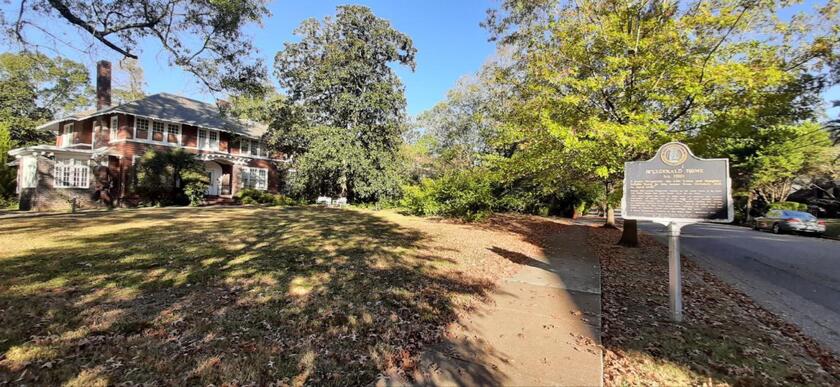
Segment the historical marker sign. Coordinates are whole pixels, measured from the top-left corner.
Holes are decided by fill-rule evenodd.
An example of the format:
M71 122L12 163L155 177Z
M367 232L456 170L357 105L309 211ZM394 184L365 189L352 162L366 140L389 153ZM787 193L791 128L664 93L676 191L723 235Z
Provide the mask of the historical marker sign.
M624 193L622 201L622 216L626 219L649 220L661 222L678 222L683 223L706 222L729 222L733 220L734 213L730 190L729 168L727 159L701 159L694 156L686 145L678 142L672 142L661 146L653 160L625 163Z
M625 173L622 203L622 215L624 219L649 220L668 226L669 258L669 288L672 319L678 322L682 320L682 308L679 236L682 226L692 223L703 222L732 222L734 215L728 159L701 159L694 156L686 145L679 142L672 142L661 146L653 159L646 161L625 163Z

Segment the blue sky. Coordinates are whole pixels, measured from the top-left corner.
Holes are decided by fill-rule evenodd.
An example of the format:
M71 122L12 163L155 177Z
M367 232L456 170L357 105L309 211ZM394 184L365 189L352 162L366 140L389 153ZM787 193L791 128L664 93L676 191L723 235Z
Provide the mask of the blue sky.
M493 54L495 45L487 41L488 33L478 25L484 19L486 10L498 4L493 0L425 0L421 1L357 1L352 3L369 6L377 16L389 20L393 26L411 37L418 51L416 71L412 72L406 68L397 68L398 73L406 87L409 114L415 115L431 107L445 96L447 90L453 86L459 77L477 71L485 60ZM296 40L292 31L306 18L321 18L335 14L336 6L348 3L339 1L302 1L280 0L270 4L272 16L265 21L262 27L249 28L249 32L271 72L275 53L283 48L283 42ZM152 46L146 46L141 57L141 64L144 69L149 93L170 92L212 102L213 97L203 92L201 86L188 74L168 65L168 58ZM77 59L93 65L96 58L81 57ZM102 49L101 53L115 61L119 60Z
M418 51L416 71L412 72L404 67L397 70L406 87L409 114L415 115L431 107L445 97L446 92L462 76L475 73L494 52L494 44L487 41L488 33L478 25L485 17L486 9L498 6L499 0L368 0L351 2L370 7L377 16L389 20L395 28L411 36ZM283 48L283 42L296 40L292 31L306 18L321 18L334 14L337 6L349 2L326 0L276 0L269 5L273 16L265 20L262 27L252 26L248 30L271 72L275 53ZM141 64L145 72L148 93L168 92L212 102L214 97L204 91L194 77L168 64L168 57L152 42L144 42ZM91 55L63 48L61 54L90 66L93 77L94 62L103 58L116 62L121 58L101 46ZM81 37L74 29L57 27L68 41L81 42L80 46L94 43L89 38ZM825 94L825 100L840 100L840 87L835 86ZM8 15L14 14L17 4L2 4L0 8ZM840 109L831 109L830 116L836 116ZM798 7L811 8L810 0Z

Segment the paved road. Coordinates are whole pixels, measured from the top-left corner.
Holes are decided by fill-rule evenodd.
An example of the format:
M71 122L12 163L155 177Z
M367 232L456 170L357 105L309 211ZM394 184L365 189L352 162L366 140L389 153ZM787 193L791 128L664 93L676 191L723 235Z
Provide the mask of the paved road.
M798 325L808 334L840 354L840 241L793 235L776 235L735 226L714 224L695 224L683 228L681 240L683 253L692 256L694 260L723 279L744 291L762 305ZM641 230L664 240L666 230L664 226L647 222L639 222Z

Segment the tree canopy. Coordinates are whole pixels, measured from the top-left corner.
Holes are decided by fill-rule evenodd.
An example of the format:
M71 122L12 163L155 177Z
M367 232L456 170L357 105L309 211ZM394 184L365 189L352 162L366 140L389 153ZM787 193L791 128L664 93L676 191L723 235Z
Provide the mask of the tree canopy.
M11 144L17 146L34 144L48 140L48 134L35 129L36 126L53 118L63 112L70 112L89 105L92 91L87 70L82 64L62 58L50 58L42 54L20 53L1 53L0 58L0 124L8 131Z
M391 66L396 63L414 69L415 48L410 38L392 27L388 21L376 17L368 8L359 6L339 6L335 17L328 17L321 21L309 19L295 30L301 41L286 44L284 49L276 54L275 73L287 95L285 102L274 107L269 142L285 153L295 157L296 181L298 188L311 195L324 194L346 195L354 200L374 200L397 193L399 177L398 151L402 141L401 136L405 129L405 98L403 85Z
M58 22L76 28L79 34L93 39L102 46L127 58L138 59L140 43L146 40L154 41L169 55L170 63L192 73L211 91L238 90L254 91L260 87L265 76L264 63L253 55L256 51L250 39L243 32L243 27L253 23L259 23L269 12L263 0L203 0L195 1L173 0L144 0L136 1L102 0L21 0L19 11L12 18L4 18L6 34L25 48L38 48L44 42L50 42L56 46L69 44L54 32L53 23ZM89 51L92 46L71 48Z

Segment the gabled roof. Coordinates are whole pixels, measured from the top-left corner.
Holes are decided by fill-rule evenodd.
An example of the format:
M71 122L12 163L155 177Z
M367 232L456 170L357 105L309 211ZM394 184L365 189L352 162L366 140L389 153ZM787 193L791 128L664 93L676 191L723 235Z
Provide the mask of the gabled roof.
M42 125L38 128L48 128L62 121L70 119L78 120L109 113L122 113L197 126L204 128L220 130L256 138L261 136L267 131L267 126L262 124L244 121L222 115L217 106L196 100L167 93L159 93L137 100L95 111L87 111L75 113L69 116Z

